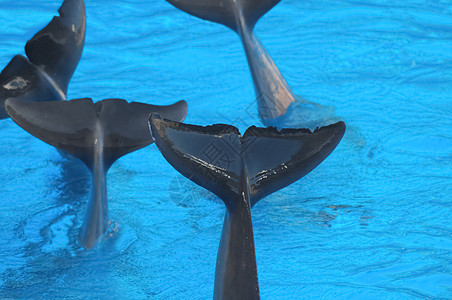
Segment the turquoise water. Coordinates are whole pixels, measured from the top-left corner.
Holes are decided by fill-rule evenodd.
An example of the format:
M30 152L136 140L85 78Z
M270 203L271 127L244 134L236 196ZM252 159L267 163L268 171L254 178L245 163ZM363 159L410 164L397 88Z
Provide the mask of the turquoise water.
M310 1L284 0L257 23L256 32L296 94L306 99L335 109L335 114L344 119L348 127L344 139L333 154L307 177L259 202L252 210L261 299L451 299L452 295L452 1ZM98 249L84 250L77 245L77 236L89 191L90 177L84 165L64 160L56 150L22 130L10 120L1 120L2 145L0 151L0 291L1 298L206 299L212 297L216 255L225 207L215 196L180 176L162 157L155 144L121 158L108 173L109 213L114 225ZM87 39L82 59L69 87L68 98L91 97L96 100L115 97L155 104L168 104L184 98L189 104L187 122L197 124L230 123L244 131L249 125L260 125L251 78L238 37L227 28L189 16L163 1L87 1ZM2 1L0 5L0 66L5 66L15 53L23 53L25 42L51 20L60 5L60 1Z

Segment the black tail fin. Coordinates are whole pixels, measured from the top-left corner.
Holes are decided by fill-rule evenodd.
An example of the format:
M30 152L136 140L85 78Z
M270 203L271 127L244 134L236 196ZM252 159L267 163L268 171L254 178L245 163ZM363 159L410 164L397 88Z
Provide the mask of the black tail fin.
M208 0L166 0L176 7L186 12L202 19L222 24L237 32L239 29L239 19L243 16L246 26L252 29L260 18L272 8L281 1L279 0Z
M26 100L30 99L43 100L64 100L66 95L63 95L51 85L40 70L21 55L17 55L12 59L0 74L0 120L9 117L4 108L4 103L7 98L18 98Z
M266 196L294 182L310 172L326 158L337 146L345 131L345 124L340 122L318 129L313 132L306 129L287 129L279 131L274 128L262 128L250 127L242 138L237 128L227 125L220 124L206 127L197 126L162 120L159 116L152 115L149 124L155 142L168 162L183 175L191 180L216 194L225 201L229 199L237 199L236 194L242 192L240 186L242 174L248 174L250 199L251 205ZM231 203L224 202L229 210Z
M148 124L148 118L151 113L159 113L175 120L182 121L187 113L187 104L184 100L169 106L157 106L134 102L130 103L120 99L108 99L94 103L90 98L67 101L43 102L36 103L14 99L7 100L5 104L7 112L16 123L28 132L47 143L65 151L79 158L91 169L96 145L103 144L103 150L104 164L107 170L115 160L126 154L146 146L152 143L152 139L149 133Z
M272 193L289 185L306 175L314 169L324 160L329 156L339 143L345 132L345 123L341 121L340 122L316 129L313 133L308 129L283 129L279 131L274 127L264 128L251 127L244 133L242 146L243 154L250 180L250 191L251 205L253 206L261 199Z
M46 74L52 78L60 88L64 94L67 94L67 90L69 82L74 72L81 57L85 39L86 19L84 0L65 0L59 10L60 17L54 17L49 24L28 41L25 47L25 51L30 61L37 66L42 68Z
M9 117L4 109L4 101L9 98L19 98L23 100L35 102L44 101L65 100L69 82L76 68L81 56L84 44L86 21L85 6L83 0L65 0L59 10L60 16L54 17L50 23L26 43L25 50L29 60L20 55L15 56L0 74L0 120Z

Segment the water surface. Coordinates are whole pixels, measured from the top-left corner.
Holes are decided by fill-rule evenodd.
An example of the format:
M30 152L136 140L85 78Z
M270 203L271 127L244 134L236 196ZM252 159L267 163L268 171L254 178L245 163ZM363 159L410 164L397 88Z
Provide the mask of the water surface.
M257 23L256 32L296 94L307 100L335 109L335 115L344 119L348 127L343 141L328 159L306 177L261 201L252 210L261 295L262 299L446 299L452 297L452 1L308 1L284 0ZM83 165L64 160L56 150L23 131L9 119L0 122L2 141L0 156L0 298L101 298L204 299L212 297L216 255L225 207L215 196L180 176L163 158L154 144L126 156L115 163L108 175L108 186L110 217L114 223L108 235L96 250L84 250L78 246L77 237L89 192L90 176ZM187 122L197 124L230 123L244 131L249 125L260 125L251 78L238 37L227 28L189 16L161 0L87 1L87 37L83 56L69 87L68 98L91 97L95 100L115 98L165 105L184 98L189 104ZM26 42L53 17L61 3L55 0L14 2L2 0L0 4L0 65L4 67L16 53L22 53Z

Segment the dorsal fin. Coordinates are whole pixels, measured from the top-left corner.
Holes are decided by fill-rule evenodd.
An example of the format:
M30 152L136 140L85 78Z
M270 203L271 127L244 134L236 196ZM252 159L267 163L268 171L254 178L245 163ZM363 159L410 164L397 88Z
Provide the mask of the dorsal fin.
M85 39L86 19L85 6L83 0L65 0L59 10L60 16L53 18L50 23L29 40L25 47L25 51L30 61L37 66L43 69L45 73L55 81L63 93L66 95L69 82L76 68L81 56Z
M222 24L237 32L238 32L238 22L240 11L244 18L247 26L252 29L260 18L272 8L281 1L279 0L166 0L179 9L202 19Z
M241 175L246 173L249 178L251 205L255 204L260 199L294 182L307 174L323 161L335 148L343 136L345 129L345 124L341 122L321 128L313 132L306 129L288 129L280 131L274 128L249 128L242 139L237 128L221 124L205 127L186 124L164 120L158 116L152 115L149 124L154 140L164 156L173 167L189 179L218 195L229 209L235 204L228 202L237 199L236 194L243 192L240 188ZM242 172L245 167L247 172Z
M79 158L90 168L92 167L93 151L97 139L101 138L104 149L105 165L108 169L115 160L124 155L148 145L153 142L148 129L148 116L152 113L157 112L180 121L185 118L187 111L187 105L184 100L169 106L157 106L134 102L129 103L121 99L108 99L95 103L88 98L66 101L44 102L37 103L11 99L7 100L5 104L7 112L17 124L33 135L47 143L65 151ZM100 127L101 137L97 131Z

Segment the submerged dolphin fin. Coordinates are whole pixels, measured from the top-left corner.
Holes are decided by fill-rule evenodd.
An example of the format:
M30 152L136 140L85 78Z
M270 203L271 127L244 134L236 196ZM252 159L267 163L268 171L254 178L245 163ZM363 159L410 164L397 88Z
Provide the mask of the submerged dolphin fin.
M152 113L159 113L173 120L182 121L187 113L187 103L183 100L168 106L158 106L134 102L129 103L121 99L107 99L95 103L89 98L66 101L38 102L31 102L14 99L8 99L5 104L7 112L16 123L28 132L47 143L75 156L81 160L91 169L93 162L93 153L96 143L102 138L105 164L108 168L121 156L146 146L153 142L149 132L147 124L148 116Z
M0 74L0 120L9 117L4 109L4 101L9 98L19 98L23 100L35 102L44 101L65 100L69 82L76 68L81 56L84 45L86 21L85 6L83 0L65 0L59 10L60 16L53 18L50 23L26 43L25 50L28 60L24 56L16 55Z
M238 19L241 15L245 21L248 28L252 29L260 18L272 8L281 1L279 0L239 0L235 1L227 0L166 0L179 9L202 19L222 24L239 33Z
M220 124L204 127L163 120L158 116L153 115L150 119L150 127L154 141L170 164L184 176L214 193L224 201L229 210L234 203L228 203L229 199L234 199L240 191L239 186L242 181L241 174L247 174L249 185L250 201L252 205L264 197L294 182L307 174L320 164L337 146L345 131L345 124L340 122L318 129L313 132L306 129L284 129L280 131L274 128L264 128L250 127L241 138L237 128L227 125Z
M86 248L91 248L96 245L98 239L106 230L108 226L108 207L106 183L106 174L114 161L126 154L139 149L153 142L148 130L148 118L150 114L156 112L175 120L182 121L187 113L187 104L184 100L169 106L157 106L134 102L130 103L120 99L108 99L94 103L90 98L67 101L37 102L30 102L17 99L8 99L5 104L7 111L15 122L28 132L47 143L67 152L82 160L90 170L92 175L91 195L87 205L86 214L80 233L80 243Z

